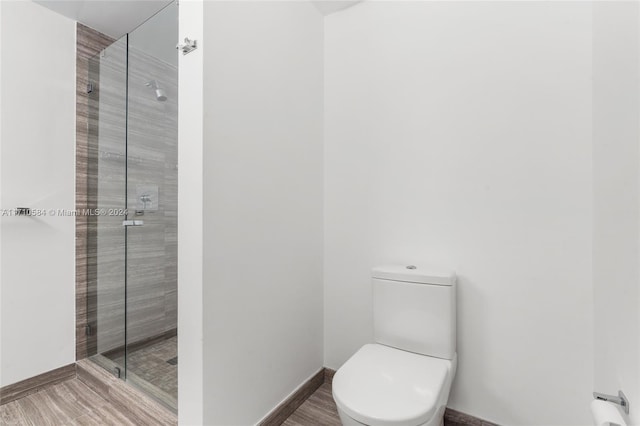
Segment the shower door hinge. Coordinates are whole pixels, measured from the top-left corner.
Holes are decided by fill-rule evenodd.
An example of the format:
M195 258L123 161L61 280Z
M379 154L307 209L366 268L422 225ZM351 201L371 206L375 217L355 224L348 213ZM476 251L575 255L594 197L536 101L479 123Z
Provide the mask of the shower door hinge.
M93 92L94 88L94 86L92 82L89 82L87 85L87 94L89 94Z
M181 50L183 54L184 55L185 55L191 52L196 49L197 49L197 40L192 40L185 36L184 43L179 43L176 45L176 49Z
M85 327L85 335L87 336L91 336L92 334L92 329L91 325L87 324Z
M113 370L114 376L118 377L116 378L121 378L121 369L118 367L114 367Z

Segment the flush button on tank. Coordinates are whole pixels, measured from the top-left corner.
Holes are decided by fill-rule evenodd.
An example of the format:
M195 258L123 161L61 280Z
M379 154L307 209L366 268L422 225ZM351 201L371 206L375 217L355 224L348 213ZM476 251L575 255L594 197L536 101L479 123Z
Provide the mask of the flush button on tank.
M417 269L418 268L414 265L408 265L410 266L406 266L406 269L413 270Z

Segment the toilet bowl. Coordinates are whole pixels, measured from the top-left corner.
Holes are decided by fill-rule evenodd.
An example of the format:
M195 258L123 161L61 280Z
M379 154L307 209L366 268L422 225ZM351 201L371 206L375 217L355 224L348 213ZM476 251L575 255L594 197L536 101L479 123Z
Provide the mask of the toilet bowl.
M376 268L373 272L374 304L374 343L364 345L337 370L333 379L332 392L343 425L397 426L442 426L444 413L457 366L457 356L455 349L455 275L447 273L434 274L413 266L408 269L401 267Z
M441 424L451 385L457 366L457 359L447 360L417 354L378 344L367 344L349 359L336 373L333 379L332 392L343 425L398 426L437 426Z

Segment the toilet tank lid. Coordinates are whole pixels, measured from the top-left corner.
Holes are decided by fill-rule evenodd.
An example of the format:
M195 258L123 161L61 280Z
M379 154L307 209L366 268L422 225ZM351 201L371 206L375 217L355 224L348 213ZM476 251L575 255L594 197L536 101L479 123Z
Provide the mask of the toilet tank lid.
M410 265L390 265L372 268L372 278L413 283L430 284L448 286L454 286L456 279L456 275L452 272L429 267Z

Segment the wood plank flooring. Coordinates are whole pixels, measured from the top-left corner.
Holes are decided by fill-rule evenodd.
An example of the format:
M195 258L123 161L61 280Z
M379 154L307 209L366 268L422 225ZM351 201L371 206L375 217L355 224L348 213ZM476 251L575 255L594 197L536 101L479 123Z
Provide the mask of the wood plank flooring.
M332 396L331 383L326 381L311 397L309 397L283 424L283 426L312 426L316 425L329 426L341 426L336 406Z
M335 403L332 396L332 390L331 383L334 371L330 370L325 370L327 374L323 385L296 410L283 424L283 426L341 426L341 424ZM444 426L498 426L497 424L462 413L447 408L444 418Z
M85 359L78 362L77 367L78 378L92 390L122 412L126 413L126 417L132 420L135 425L177 426L177 416L158 401L151 398L149 394L139 389L135 384L130 382L130 376L126 382L118 378L90 360Z
M0 388L0 405L3 405L36 392L43 388L68 380L76 376L76 367L74 363L44 373L10 385Z
M47 387L35 393L4 405L0 406L0 425L15 425L54 426L67 425L71 426L100 425L114 425L133 426L137 424L121 410L97 394L78 379L72 379Z
M167 424L176 425L175 420L168 422L147 419L143 421L140 416L135 414L135 410L128 411L122 407L134 408L136 398L128 396L120 402L124 405L115 405L97 393L78 379L74 378L45 388L28 396L0 406L0 424L10 426L95 426L102 425L135 426ZM332 395L331 382L327 379L282 425L287 426L342 426ZM492 423L450 410L446 412L444 426L497 426Z

